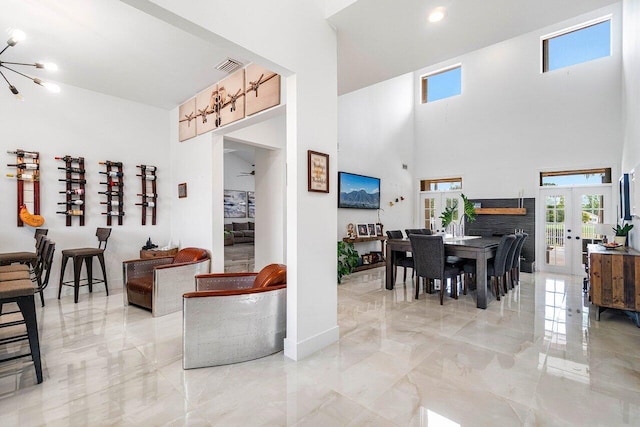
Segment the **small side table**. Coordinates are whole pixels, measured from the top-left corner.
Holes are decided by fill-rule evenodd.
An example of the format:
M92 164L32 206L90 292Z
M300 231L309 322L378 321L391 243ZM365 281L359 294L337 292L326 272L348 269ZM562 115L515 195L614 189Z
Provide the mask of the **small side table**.
M180 249L176 248L165 250L140 250L140 259L148 259L162 257L175 256Z

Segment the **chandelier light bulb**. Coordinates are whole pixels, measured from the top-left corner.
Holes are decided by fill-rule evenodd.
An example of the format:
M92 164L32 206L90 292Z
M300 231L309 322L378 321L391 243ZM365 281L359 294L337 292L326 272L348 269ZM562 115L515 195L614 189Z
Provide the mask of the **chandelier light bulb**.
M26 34L21 30L17 29L14 29L11 34L11 38L9 39L7 43L11 46L13 46L17 43L24 40L26 38Z
M428 17L429 22L433 23L441 21L445 16L446 9L443 7L437 7L431 11Z
M59 93L61 90L59 86L57 84L45 81L40 84L43 86L48 90L53 93Z
M49 71L53 71L54 72L58 70L58 68L56 64L55 63L41 62L37 62L36 64L36 68L43 68Z

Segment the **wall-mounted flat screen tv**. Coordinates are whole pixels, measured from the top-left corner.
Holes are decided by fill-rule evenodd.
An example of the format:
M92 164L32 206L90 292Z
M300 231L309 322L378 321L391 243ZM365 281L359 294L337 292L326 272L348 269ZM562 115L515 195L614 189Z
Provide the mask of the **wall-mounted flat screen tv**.
M339 192L338 205L339 208L375 209L380 209L380 179L372 177L343 172L339 172L338 179L338 188Z

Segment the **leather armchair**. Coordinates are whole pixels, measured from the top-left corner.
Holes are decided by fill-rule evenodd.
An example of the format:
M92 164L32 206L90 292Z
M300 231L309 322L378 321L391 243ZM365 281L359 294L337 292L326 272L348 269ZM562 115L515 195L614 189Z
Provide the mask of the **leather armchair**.
M182 294L195 290L194 277L199 274L210 273L210 256L207 250L192 247L182 249L174 257L163 257L148 259L133 260L123 262L123 278L125 305L131 304L150 309L154 317L162 316L182 309Z
M187 369L236 363L260 358L283 350L286 333L286 266L279 264L270 264L258 273L210 274L196 276L196 291L183 294L183 368Z

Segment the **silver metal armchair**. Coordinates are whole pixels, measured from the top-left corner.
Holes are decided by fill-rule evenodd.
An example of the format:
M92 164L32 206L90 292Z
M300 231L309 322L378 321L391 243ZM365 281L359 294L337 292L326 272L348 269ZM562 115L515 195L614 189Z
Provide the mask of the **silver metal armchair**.
M183 294L183 368L188 369L236 363L260 358L283 350L286 327L286 266L277 264L271 264L262 269L260 273L210 274L196 276L196 292Z
M186 292L195 290L194 277L199 274L210 273L210 257L207 250L196 248L184 248L173 257L165 257L127 261L123 262L123 277L125 305L134 304L151 310L154 317L161 316L182 310L182 295Z

